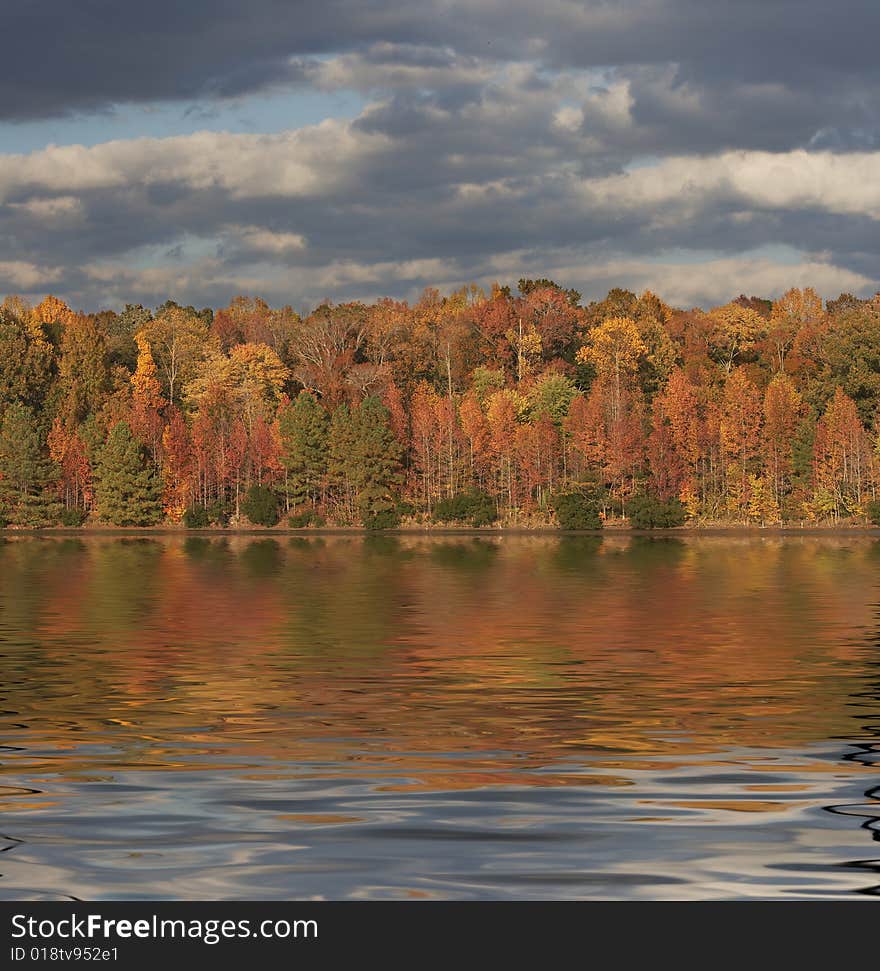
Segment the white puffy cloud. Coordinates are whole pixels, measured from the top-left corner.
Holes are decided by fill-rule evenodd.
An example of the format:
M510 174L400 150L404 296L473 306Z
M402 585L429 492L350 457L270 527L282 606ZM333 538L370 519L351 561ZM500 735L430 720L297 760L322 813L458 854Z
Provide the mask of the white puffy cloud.
M63 269L56 267L40 266L30 262L15 260L0 261L0 292L7 292L18 291L24 293L32 293L61 279L63 275Z
M77 193L175 184L191 190L221 190L235 197L286 196L311 196L338 191L356 171L358 162L387 146L387 138L381 134L364 132L346 122L329 119L319 124L277 134L257 135L202 131L183 136L112 141L89 147L79 145L53 146L25 155L0 155L0 202L15 202L18 196L36 192Z
M300 252L306 248L307 244L305 237L301 234L289 232L276 232L266 228L253 226L230 226L225 231L225 236L232 245L239 245L248 250L281 255Z
M795 150L782 153L735 151L709 157L673 157L652 165L601 178L584 180L579 188L583 203L592 208L615 209L625 208L651 213L668 206L679 207L699 206L709 201L721 200L764 209L802 210L809 209L849 215L857 214L880 220L880 152L839 153Z

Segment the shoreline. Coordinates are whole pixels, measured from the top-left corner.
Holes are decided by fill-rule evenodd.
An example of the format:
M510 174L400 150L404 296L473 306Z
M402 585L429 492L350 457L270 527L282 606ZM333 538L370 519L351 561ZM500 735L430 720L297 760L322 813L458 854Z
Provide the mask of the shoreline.
M170 536L214 538L228 536L281 537L378 536L459 536L482 537L505 536L671 536L676 537L699 536L797 536L801 535L880 536L880 526L819 526L780 526L766 527L733 525L729 526L688 526L644 529L616 526L593 530L565 530L558 527L400 527L392 529L371 530L360 527L307 527L298 529L287 527L248 527L189 529L181 526L123 527L107 526L19 528L0 527L0 538L28 536Z

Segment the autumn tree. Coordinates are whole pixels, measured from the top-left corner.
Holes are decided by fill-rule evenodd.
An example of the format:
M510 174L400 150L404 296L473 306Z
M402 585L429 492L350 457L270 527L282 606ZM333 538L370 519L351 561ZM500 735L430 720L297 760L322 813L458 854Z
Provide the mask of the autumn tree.
M588 328L594 328L609 318L624 317L632 318L638 302L636 294L629 290L618 288L612 288L603 300L591 302L585 309L585 316Z
M793 287L773 303L767 330L766 341L775 371L779 373L784 371L788 355L799 335L807 328L818 328L824 315L821 299L812 288L798 289Z
M256 334L262 335L266 328L266 322L271 312L269 305L262 298L240 295L233 298L227 307L219 310L214 314L211 326L212 333L218 340L222 349L227 352L237 344L253 340Z
M514 393L507 391L499 391L489 399L487 410L487 419L491 436L490 441L497 486L505 491L509 509L514 509L516 505L517 491L516 470L517 414L517 399Z
M379 386L384 378L383 370L371 364L365 370L357 358L367 339L368 314L365 306L357 303L334 305L328 303L320 306L303 321L296 345L293 373L304 388L318 395L331 408L343 401L352 398L354 388L358 393L373 390Z
M812 387L811 402L815 407L823 406L832 398L838 387L856 403L862 423L871 424L880 409L880 294L870 300L861 302L833 316L822 336L821 345L812 352L819 358L816 381Z
M53 375L55 360L53 349L46 341L35 338L20 318L8 308L0 308L0 416L9 404L17 402L34 409L41 408Z
M105 337L97 326L94 316L76 315L70 317L64 325L61 336L58 369L58 385L56 390L58 412L70 423L77 424L98 413L110 386L110 377L107 361Z
M772 482L766 477L753 474L749 476L749 494L747 510L748 518L763 526L777 524L780 520L780 508L774 490Z
M48 443L51 459L60 470L59 493L65 509L86 512L90 506L93 498L92 473L89 447L78 429L66 426L60 417L56 417L48 436Z
M467 444L467 455L469 478L482 490L490 466L491 450L491 433L488 421L478 398L474 392L469 392L462 398L459 408L460 421L464 438Z
M702 390L693 384L681 368L672 372L664 389L655 399L653 419L654 439L652 444L653 454L652 462L656 463L660 454L664 454L669 464L669 471L679 490L678 495L688 506L691 514L697 513L697 500L705 504L711 485L711 434L709 430ZM665 471L653 463L652 468L655 478L663 478Z
M711 324L710 343L712 357L724 368L725 372L729 375L735 365L741 363L744 357L751 351L766 332L766 320L754 310L734 302L711 310L707 316Z
M789 492L794 456L794 441L802 413L801 399L790 378L782 373L778 373L767 387L764 397L764 458L775 501L778 505Z
M763 404L761 394L741 369L736 369L729 377L725 386L720 425L721 441L726 463L729 510L740 514L746 508L749 496L748 487L749 475L756 471L760 456Z
M35 339L46 340L50 343L57 346L60 342L62 330L72 323L76 316L69 306L61 299L50 294L34 307L23 317Z
M520 424L516 430L516 460L523 487L523 493L526 505L531 506L534 502L543 507L561 479L561 438L559 428L548 413L543 412L533 421Z
M175 304L170 304L160 309L153 318L145 322L138 333L148 343L162 379L164 395L172 406L178 403L182 387L197 373L199 363L206 357L213 345L205 319L190 308L182 308Z
M176 408L171 408L169 420L163 429L162 446L162 479L163 489L162 496L164 513L172 521L178 523L191 503L193 496L193 463L192 436L182 413Z
M644 350L640 357L638 373L639 383L645 396L650 400L665 386L673 370L680 362L680 350L670 335L669 328L672 310L650 291L645 291L636 302L632 312Z
M617 421L622 415L621 407L624 385L627 379L636 372L640 356L647 351L635 322L630 317L612 317L605 320L588 333L585 345L578 351L577 360L583 363L591 363L595 366L599 379L607 382L611 390L611 419Z
M599 472L604 469L608 450L607 431L607 412L602 388L597 385L591 391L589 396L577 395L571 401L568 414L563 423L572 458L569 468L569 474L575 481L589 477L596 477Z
M688 478L688 467L685 454L677 447L676 437L662 397L656 397L652 407L652 425L647 444L648 459L651 478L651 493L662 501L667 501L681 497Z
M502 288L496 285L488 298L477 305L472 311L474 320L480 339L484 364L494 370L500 367L502 375L515 372L513 351L508 335L519 330L520 324L515 312L515 306L508 289Z
M838 387L825 412L817 423L814 446L814 482L813 513L820 515L831 515L836 521L840 516L858 514L871 480L872 456L866 432L861 422L855 402Z
M133 434L147 446L156 465L161 467L162 457L161 450L164 428L162 411L166 404L165 400L162 396L158 373L149 343L144 334L140 333L135 336L138 350L136 368L131 380L132 403L130 425Z
M578 361L592 363L596 370L596 379L589 395L591 447L595 452L588 459L601 469L602 476L622 502L634 491L634 483L641 470L643 455L642 403L632 380L647 349L635 321L628 317L611 317L588 332L586 345L578 352Z
M572 296L576 291L565 291L548 281L549 286L531 286L537 281L519 281L528 287L519 303L516 316L525 322L527 333L534 333L538 336L537 347L545 361L567 357L573 350L576 339L585 325L585 318L577 303L572 303Z
M438 417L441 399L439 393L426 381L422 381L415 389L411 398L410 409L412 436L412 452L413 468L421 483L422 500L429 512L434 500L440 497L442 430L438 426Z
M476 496L509 524L548 515L555 496L592 496L604 512L643 522L646 512L684 504L690 517L770 523L809 515L834 519L859 514L880 484L866 429L876 438L880 424L880 299L843 294L825 306L812 289L791 289L776 300L743 296L709 311L671 308L651 291L611 290L605 298L581 308L580 295L545 278L519 280L519 290L496 283L488 293L473 284L445 294L429 286L414 303L384 298L373 303L321 304L302 321L290 307L274 308L258 297L237 297L216 313L166 301L152 313L139 305L82 315L53 295L35 305L11 295L0 302L0 423L8 411L22 427L21 406L37 431L40 456L55 467L50 492L64 503L64 522L76 522L93 508L110 456L128 451L128 475L139 476L142 455L149 454L166 518L226 522L247 495L278 494L291 506L318 508L337 523L393 523L399 497L417 519L453 509L463 495ZM142 521L159 515L148 500Z

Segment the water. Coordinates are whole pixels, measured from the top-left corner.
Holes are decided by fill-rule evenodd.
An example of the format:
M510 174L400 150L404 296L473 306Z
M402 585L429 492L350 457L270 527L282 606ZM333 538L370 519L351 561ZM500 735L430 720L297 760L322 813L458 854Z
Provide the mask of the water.
M868 537L435 537L19 538L7 533L0 549L0 897L21 899L500 898L850 898L880 893L880 544Z

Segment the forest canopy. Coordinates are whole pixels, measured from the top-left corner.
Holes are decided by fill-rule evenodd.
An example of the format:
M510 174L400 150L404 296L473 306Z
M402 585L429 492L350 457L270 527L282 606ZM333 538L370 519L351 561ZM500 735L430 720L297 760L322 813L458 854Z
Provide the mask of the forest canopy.
M0 524L11 527L178 524L193 526L260 525L393 527L402 524L565 526L863 522L875 516L880 463L880 294L865 300L846 294L824 303L813 289L791 289L775 301L745 296L709 310L672 308L654 294L614 289L601 301L584 303L578 292L542 278L484 291L473 285L448 295L427 289L417 302L323 303L306 316L246 295L215 311L167 302L152 310L132 304L120 312L81 313L51 295L35 306L11 296L0 307Z

